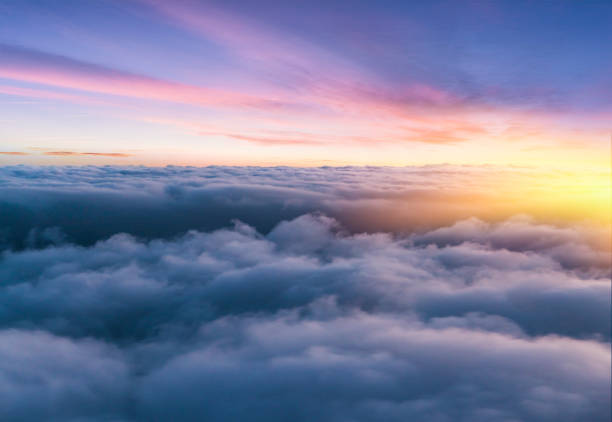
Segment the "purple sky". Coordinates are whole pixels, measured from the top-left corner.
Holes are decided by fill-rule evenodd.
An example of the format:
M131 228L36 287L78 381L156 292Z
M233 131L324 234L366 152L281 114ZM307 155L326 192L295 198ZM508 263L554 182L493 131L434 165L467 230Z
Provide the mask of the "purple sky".
M425 2L333 2L229 1L223 2L139 0L51 1L7 1L0 4L0 149L2 162L18 163L271 164L419 164L436 162L607 166L612 110L612 69L611 36L612 4L608 2L441 1Z

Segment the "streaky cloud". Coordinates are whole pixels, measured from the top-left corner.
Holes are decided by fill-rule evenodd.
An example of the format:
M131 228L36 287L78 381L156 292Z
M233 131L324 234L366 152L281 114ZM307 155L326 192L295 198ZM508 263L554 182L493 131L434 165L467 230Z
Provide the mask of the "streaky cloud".
M0 77L17 80L99 93L204 106L265 107L277 107L274 99L259 98L247 94L168 81L111 68L63 56L23 47L0 43L0 50L3 60L0 64ZM34 91L14 88L10 92L22 95L32 95ZM39 94L77 100L78 96L67 94Z

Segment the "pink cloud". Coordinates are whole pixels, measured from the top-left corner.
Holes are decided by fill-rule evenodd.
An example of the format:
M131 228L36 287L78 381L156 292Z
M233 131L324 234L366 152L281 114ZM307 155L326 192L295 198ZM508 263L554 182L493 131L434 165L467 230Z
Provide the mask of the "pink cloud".
M277 100L270 98L262 98L238 92L208 88L172 82L127 72L38 51L0 44L0 53L3 57L0 67L0 77L10 79L56 86L107 94L204 106L254 107L259 108L277 107L281 106ZM26 90L13 89L14 93L26 94ZM61 94L46 94L58 98Z
M46 90L0 85L0 94L3 94L22 97L68 101L77 103L90 104L109 104L109 102L94 98L90 96L65 93Z
M43 153L44 155L55 156L93 156L114 157L121 158L133 156L131 154L115 152L88 152L66 151L48 151Z
M151 7L176 26L224 46L228 52L244 62L251 72L255 68L281 82L279 86L288 86L291 92L283 92L306 103L323 107L326 112L380 114L397 114L406 116L408 111L414 113L428 107L452 107L460 102L458 98L441 88L422 83L414 83L404 87L389 88L387 83L355 63L321 46L287 32L264 27L254 20L228 12L210 4L203 5L185 1L139 0Z

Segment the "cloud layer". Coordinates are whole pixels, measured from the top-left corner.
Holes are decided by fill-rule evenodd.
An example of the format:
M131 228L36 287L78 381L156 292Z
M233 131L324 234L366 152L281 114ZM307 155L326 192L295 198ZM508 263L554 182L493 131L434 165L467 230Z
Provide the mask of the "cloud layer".
M507 181L543 186L559 175L514 168L437 166L394 169L368 168L257 168L33 167L18 166L0 168L0 228L3 238L0 266L0 419L11 421L197 421L201 420L322 421L607 421L610 413L610 234L597 226L552 223L524 216L502 219L496 213L472 217L496 197L514 201Z
M264 234L241 222L211 231L171 232L164 240L154 231L140 239L123 233L78 244L67 241L71 226L31 228L22 249L4 251L0 260L0 412L1 420L197 421L201 420L324 421L607 421L610 413L610 257L606 246L595 242L584 227L555 227L523 217L492 223L473 218L426 231L407 233L359 233L320 213L308 213L286 221L278 210L268 222L273 226ZM68 213L69 208L51 207L50 190L71 206L76 219L83 204L101 204L104 191L115 202L115 188L125 195L126 211L143 202L156 187L171 199L189 197L187 169L162 169L157 176L152 169L34 169L14 168L5 171L4 193L21 183L24 199L34 195L34 187L24 182L28 176L38 184L37 194L46 209ZM242 199L218 187L228 201L244 202L251 213L275 209L282 200L292 213L325 203L327 182L312 171L308 190L250 188ZM282 174L301 173L299 169L225 169L208 170L228 180ZM351 183L336 179L335 192ZM160 185L158 177L182 183ZM293 201L311 197L309 205ZM150 230L156 217L142 225ZM146 184L136 175L146 171ZM117 176L99 178L100 172ZM204 178L205 170L193 170Z
M231 225L232 220L237 219L266 234L280 222L308 213L319 212L334 218L351 232L407 232L449 225L458 220L474 217L489 221L505 219L519 213L528 213L543 221L569 222L592 218L608 218L609 210L597 199L607 197L605 187L597 183L609 183L609 174L585 179L585 174L512 167L472 167L441 165L434 166L394 168L364 167L322 168L258 167L171 167L159 168L137 167L37 167L17 166L0 168L0 247L19 248L53 243L60 238L83 245L89 245L122 231L145 239L170 238L184 234L189 230L213 230ZM600 232L590 235L609 245L609 233Z

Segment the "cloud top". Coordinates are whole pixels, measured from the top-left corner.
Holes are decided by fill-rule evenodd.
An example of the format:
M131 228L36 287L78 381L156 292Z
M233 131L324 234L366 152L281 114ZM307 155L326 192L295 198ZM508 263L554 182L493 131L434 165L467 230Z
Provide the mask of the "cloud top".
M66 243L41 249L4 252L0 264L0 388L2 420L36 420L43 416L60 420L259 420L386 421L415 420L548 421L607 420L610 408L610 261L574 228L557 228L520 219L493 224L474 219L422 233L402 236L388 233L351 234L335 220L321 215L307 214L278 224L266 235L243 223L210 232L192 231L175 239L143 241L122 233L87 247Z
M499 221L520 213L527 213L542 221L556 224L588 220L604 222L609 221L609 199L605 191L610 175L594 173L590 175L512 167L483 166L479 167L442 165L436 166L393 168L368 167L314 168L270 167L169 167L161 168L139 167L39 167L17 166L0 168L0 245L11 248L49 244L39 233L56 227L72 242L88 245L122 232L149 239L179 236L192 229L213 230L229 226L235 218L266 234L280 222L308 213L322 213L333 218L351 232L388 232L397 233L436 228L473 217L488 221ZM604 231L597 235L600 243L609 243L610 236ZM546 232L542 232L543 239L549 239Z
M525 198L512 189L521 183L546 194L559 174L520 168L438 166L398 168L336 168L34 167L0 167L0 231L3 241L0 253L0 419L10 421L198 421L203 420L324 421L608 421L610 409L610 235L602 226L521 215L505 219L515 208L506 205L503 213L486 212L499 201L521 205Z

